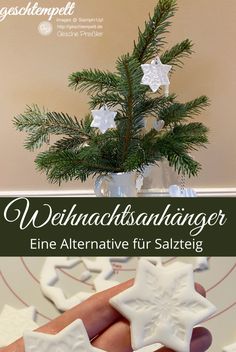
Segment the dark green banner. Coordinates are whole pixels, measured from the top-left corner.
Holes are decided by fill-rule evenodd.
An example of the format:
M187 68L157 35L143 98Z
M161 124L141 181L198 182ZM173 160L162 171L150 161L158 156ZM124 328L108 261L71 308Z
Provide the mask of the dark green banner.
M0 229L1 237L0 256L7 256L143 256L236 256L236 225L236 198L13 198L0 198Z

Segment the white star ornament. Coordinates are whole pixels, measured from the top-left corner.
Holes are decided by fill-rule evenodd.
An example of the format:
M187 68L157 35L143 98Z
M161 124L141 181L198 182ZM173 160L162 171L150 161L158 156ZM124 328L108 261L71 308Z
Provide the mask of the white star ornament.
M75 306L75 305L79 304L90 296L92 294L88 292L79 291L74 295L68 298L66 296L61 288L54 284L59 281L59 277L56 269L65 268L71 268L80 263L81 259L80 258L58 257L48 257L45 261L41 271L40 278L40 283L41 289L44 295L52 301L59 310L64 311L68 310ZM87 273L83 273L86 277Z
M106 105L99 110L92 110L93 122L92 120L91 127L99 128L99 129L103 134L110 128L116 128L116 124L114 120L118 112L110 111Z
M141 84L145 85L149 85L151 89L154 93L158 91L158 90L161 86L165 86L167 90L170 84L170 81L168 75L172 67L173 66L162 64L159 58L157 58L150 63L152 64L145 64L141 65L144 75L142 79ZM167 91L165 92L168 93Z
M129 320L131 324L131 340L133 349L137 350L143 347L157 343L160 343L177 352L189 352L193 327L204 320L215 312L215 308L210 302L195 291L192 265L180 263L177 263L164 267L160 265L155 266L142 258L138 264L138 268L136 278L133 286L114 297L110 301L113 307Z
M25 332L24 336L25 352L104 352L103 350L93 347L90 343L89 338L86 331L82 320L76 320L56 335L52 335L36 332Z

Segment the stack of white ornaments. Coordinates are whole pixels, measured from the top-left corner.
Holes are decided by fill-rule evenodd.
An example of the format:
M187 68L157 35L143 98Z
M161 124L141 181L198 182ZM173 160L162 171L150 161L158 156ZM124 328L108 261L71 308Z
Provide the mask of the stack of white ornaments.
M159 263L155 266L142 258L139 262L135 281L133 286L114 297L110 301L111 305L130 321L131 325L131 337L132 349L137 350L153 344L160 343L178 352L189 352L192 333L193 328L198 324L213 314L216 310L215 306L195 291L192 265L177 262L165 267Z

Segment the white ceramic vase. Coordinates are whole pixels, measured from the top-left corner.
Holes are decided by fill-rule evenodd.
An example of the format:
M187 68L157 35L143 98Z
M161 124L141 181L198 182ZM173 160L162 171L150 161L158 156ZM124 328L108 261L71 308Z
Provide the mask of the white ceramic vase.
M103 176L98 176L95 182L95 186L94 190L97 197L137 197L137 192L142 187L142 181L139 174L138 176L136 172L131 172L129 173L113 173Z

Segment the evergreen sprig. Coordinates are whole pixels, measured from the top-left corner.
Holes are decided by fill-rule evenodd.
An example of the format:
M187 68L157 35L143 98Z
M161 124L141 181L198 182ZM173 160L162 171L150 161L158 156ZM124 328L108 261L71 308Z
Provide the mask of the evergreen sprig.
M44 143L48 144L48 149L38 154L35 161L38 170L45 172L49 181L54 183L73 180L85 181L90 175L135 171L142 171L147 165L156 164L163 160L168 160L169 164L178 172L190 176L196 176L201 168L200 164L191 157L189 153L207 144L208 129L201 123L188 121L198 115L210 104L207 96L202 96L185 103L179 102L175 94L165 97L161 93L151 94L149 88L141 84L143 73L140 65L147 62L158 54L164 64L171 64L173 69L183 67L183 60L192 54L192 42L187 39L175 45L170 49L159 55L165 43L165 35L168 31L173 16L177 8L176 0L159 0L153 14L145 24L143 32L139 28L139 36L132 53L120 56L116 63L116 69L114 73L97 69L85 69L79 72L72 73L69 78L69 86L75 90L87 92L90 96L90 109L100 109L105 103L109 108L117 111L116 122L117 128L109 130L102 134L98 130L91 127L92 118L90 114L81 120L61 112L50 112L35 105L27 107L26 111L14 119L15 128L28 134L24 146L30 150L39 149ZM148 130L145 126L146 119L165 120L165 126L160 132L153 128ZM50 143L51 135L59 137L54 143Z
M154 10L153 16L149 16L149 20L145 23L145 27L144 31L139 30L139 35L138 42L134 44L134 48L133 55L140 63L144 63L151 59L159 53L165 43L165 36L171 23L170 20L174 15L177 9L176 0L160 0Z
M111 90L116 89L118 83L118 79L116 75L110 72L106 72L97 69L93 70L92 69L86 70L85 69L80 72L76 72L71 74L69 77L69 87L73 88L82 92L86 90L89 94L94 94L103 90Z
M166 126L172 124L179 123L177 122L185 121L189 118L191 118L195 115L199 115L203 110L209 106L209 100L206 96L202 96L186 103L172 102L174 103L167 106L163 106L163 107L159 113L159 118L165 121Z
M68 114L53 112L49 112L44 109L40 109L37 105L33 105L32 107L28 106L25 112L14 118L14 125L19 131L23 131L28 133L28 135L25 144L25 148L32 151L41 147L45 143L49 143L50 135L61 135L76 136L82 142L88 141L91 135L95 133L91 126L91 122L92 120L90 116L87 116L84 121L78 121L77 117L71 118Z
M171 65L174 67L176 67L180 68L184 65L183 60L184 58L188 58L193 52L192 47L193 49L193 43L188 39L187 39L183 41L182 42L175 45L169 50L165 51L161 56L160 58L162 63Z

